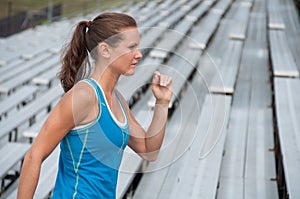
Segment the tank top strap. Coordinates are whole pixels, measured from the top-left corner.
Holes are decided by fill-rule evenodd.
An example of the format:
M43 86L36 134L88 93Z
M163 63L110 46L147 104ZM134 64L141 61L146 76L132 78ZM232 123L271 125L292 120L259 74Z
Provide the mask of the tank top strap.
M122 100L121 99L119 95L119 92L116 90L114 90L114 91L116 95L120 105L121 105L121 109L122 108L125 115L126 118L127 116L127 115L125 107Z
M101 107L101 103L103 100L103 98L102 93L97 83L91 78L86 78L83 80L81 80L87 82L89 84L93 87L96 92L96 96L98 100L99 109Z
M101 89L98 84L94 79L90 78L87 78L82 81L85 81L91 85L92 85L95 90L97 94L98 102L100 108L101 106L103 101L103 103L105 102L105 98L104 93L102 93ZM114 91L116 95L120 105L121 105L122 110L124 113L124 115L127 122L128 118L126 110L122 100L121 99L119 94L117 90L115 89Z

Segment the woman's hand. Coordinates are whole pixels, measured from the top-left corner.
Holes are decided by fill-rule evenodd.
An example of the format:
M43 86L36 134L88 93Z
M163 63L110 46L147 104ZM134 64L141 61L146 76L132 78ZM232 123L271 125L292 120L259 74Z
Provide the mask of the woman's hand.
M153 76L152 85L152 91L156 99L156 103L163 104L169 104L170 101L172 96L172 78L168 76L161 74L157 71L155 71Z

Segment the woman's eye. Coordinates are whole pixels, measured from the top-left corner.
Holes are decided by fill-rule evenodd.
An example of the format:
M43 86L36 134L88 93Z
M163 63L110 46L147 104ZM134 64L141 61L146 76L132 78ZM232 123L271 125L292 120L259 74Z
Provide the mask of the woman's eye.
M131 45L133 46L129 46L130 51L131 50L135 50L137 47L137 45Z

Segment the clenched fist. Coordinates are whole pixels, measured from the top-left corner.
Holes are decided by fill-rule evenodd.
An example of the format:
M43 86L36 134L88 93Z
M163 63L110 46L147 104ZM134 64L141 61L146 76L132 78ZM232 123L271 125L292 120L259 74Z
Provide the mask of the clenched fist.
M168 76L161 74L157 71L155 71L153 76L152 85L152 91L156 99L156 103L163 104L169 104L170 101L172 96L172 78L169 76Z

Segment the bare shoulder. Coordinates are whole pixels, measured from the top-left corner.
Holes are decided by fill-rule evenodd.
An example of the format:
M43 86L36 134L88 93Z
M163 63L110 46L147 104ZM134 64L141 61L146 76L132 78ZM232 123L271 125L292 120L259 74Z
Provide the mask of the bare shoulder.
M92 117L90 113L94 113L96 101L97 100L95 92L93 88L87 83L83 82L79 82L67 93L66 94L68 99L68 103L71 103L72 108L73 112L73 116L77 124L84 122L90 117ZM94 115L96 114L91 114Z
M70 96L71 94L72 98L72 103L75 105L85 106L89 107L94 105L96 97L95 91L93 87L89 84L85 82L81 81L74 85L74 86L71 90Z
M74 85L75 86L71 89L72 95L76 100L78 98L85 101L88 101L96 97L94 89L93 90L92 86L85 82L81 81Z

